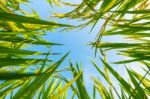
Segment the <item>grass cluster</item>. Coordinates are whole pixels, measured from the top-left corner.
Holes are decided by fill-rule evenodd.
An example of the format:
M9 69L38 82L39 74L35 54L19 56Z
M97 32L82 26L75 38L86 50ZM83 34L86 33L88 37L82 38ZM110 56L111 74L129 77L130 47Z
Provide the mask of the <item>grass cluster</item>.
M59 6L62 4L66 6L74 7L74 10L67 13L59 14L61 13L55 13L54 16L61 19L65 18L82 21L84 23L77 26L73 26L59 23L51 21L42 20L32 8L32 13L28 13L23 9L20 8L20 5L26 5L30 0L1 0L0 3L0 81L0 99L34 99L64 99L68 98L75 99L73 98L84 99L97 99L97 94L103 99L148 99L150 96L150 62L149 64L150 56L150 42L149 38L150 26L150 6L149 8L150 0L84 0L79 4L74 4L66 2L59 0L46 0L51 5ZM56 70L66 58L69 53L67 53L63 56L56 62L48 58L51 55L55 55L51 51L51 46L61 46L61 44L44 40L41 36L46 35L46 31L51 31L57 28L66 28L68 29L83 28L87 26L92 25L91 32L100 20L105 20L97 35L97 39L89 45L94 46L96 55L99 50L104 57L104 59L100 58L100 60L104 66L104 70L93 60L90 62L93 64L93 68L96 68L98 73L103 77L106 83L104 83L97 77L92 77L91 79L93 82L93 94L89 93L85 85L82 67L78 64L77 62L75 66L71 61L69 67L62 70ZM110 50L117 50L118 55L122 55L128 57L128 60L121 60L113 63L118 64L124 64L129 77L128 80L121 75L110 66L107 61L107 57L110 58L105 54ZM119 36L118 35L125 39L118 42L109 42L103 41L103 37ZM46 52L36 51L25 48L30 45L36 46L40 45L50 50ZM144 73L137 72L136 70L129 68L130 67L125 65L131 62L136 62L140 63L143 67L137 66L136 67L141 69ZM68 80L63 74L64 71L68 71L69 75L72 75L72 80ZM112 76L117 80L115 81L111 80ZM117 81L119 88L114 85ZM36 56L40 56L42 58L36 58ZM36 68L38 69L31 70L31 68Z

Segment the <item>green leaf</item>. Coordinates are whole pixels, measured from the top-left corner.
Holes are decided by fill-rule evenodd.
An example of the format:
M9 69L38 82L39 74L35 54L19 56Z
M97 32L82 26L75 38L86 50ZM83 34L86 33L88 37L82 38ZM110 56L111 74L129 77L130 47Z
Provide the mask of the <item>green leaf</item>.
M43 61L45 60L43 59L34 59L28 58L24 59L20 59L6 58L0 58L0 66L27 66L33 64L39 63ZM51 61L50 59L49 61Z
M19 22L24 23L35 24L48 25L57 26L61 26L65 27L63 26L67 27L65 26L70 27L70 25L61 24L53 22L51 22L43 20L37 19L30 17L28 17L20 15L3 12L0 12L0 19L1 21L5 20L6 21Z
M112 99L111 95L109 93L105 87L100 81L95 78L92 78L94 82L94 86L96 87L103 99Z
M47 74L36 77L33 81L28 83L18 90L18 91L13 97L13 99L17 99L21 97L28 98L32 98L36 93L41 86L43 86L43 85L49 78L49 77L53 76L52 75L55 71L60 65L68 55L70 53L65 54L60 60L59 60L55 63L50 66L49 68L44 71L44 73L45 73Z
M101 60L103 63L108 69L116 79L117 79L120 84L128 94L130 96L134 90L131 86L131 85L126 82L127 81L123 79L113 68L104 61L101 59ZM133 97L137 98L137 95L135 94L134 93Z
M20 80L26 77L31 77L41 75L43 74L41 74L27 73L16 73L4 72L0 72L0 80L18 80L16 79Z
M148 99L146 95L145 94L144 90L139 84L129 69L127 67L127 71L133 84L134 84L135 89L134 89L136 93L137 91L138 98L140 99L144 98L142 99ZM134 93L133 92L133 94L134 94ZM132 96L131 95L131 97L132 97Z
M83 79L83 74L81 74L81 76L76 80L76 84L79 92L80 97L83 99L90 99L89 95L85 87ZM77 72L75 68L74 68L72 63L70 62L71 71L72 71L74 77L75 77L79 74L78 73L82 72L81 73L83 72L80 70L79 71L78 64L76 65L78 69L78 70Z
M59 90L57 94L51 97L53 99L57 99L62 96L71 85L78 79L81 74L80 72L75 78L70 81L60 90Z

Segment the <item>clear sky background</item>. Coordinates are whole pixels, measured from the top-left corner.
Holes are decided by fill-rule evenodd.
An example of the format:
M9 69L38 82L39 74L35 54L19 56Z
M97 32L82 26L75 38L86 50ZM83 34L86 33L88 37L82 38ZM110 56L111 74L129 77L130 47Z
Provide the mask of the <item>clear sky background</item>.
M92 83L90 79L91 75L93 75L98 77L101 79L99 74L93 66L90 61L90 59L92 59L96 61L102 69L103 66L99 60L98 62L98 57L100 57L100 55L99 53L97 58L96 56L95 58L94 51L91 46L87 45L90 42L95 41L96 36L101 26L101 23L104 21L100 21L98 25L97 25L92 33L89 33L90 29L90 27L87 27L81 30L73 30L65 32L60 32L61 29L57 29L56 31L52 32L47 32L47 36L43 37L49 41L64 44L63 46L59 46L53 47L52 51L54 52L63 53L63 54L69 52L67 51L71 51L71 52L67 58L63 63L61 66L63 68L69 65L68 59L71 59L73 63L77 62L82 63L84 72L84 76L86 85L89 92L92 92ZM60 12L58 13L68 12L72 8L58 7L51 8L50 5L45 1L47 0L31 0L31 4L29 5L43 18L41 19L52 20L52 19L48 17L52 15L52 12ZM112 62L113 61L121 60L122 57L120 57L116 56L116 53L112 51L111 50L108 54L109 58L108 57L108 61ZM77 25L78 24L77 21L73 20L69 21L65 19L59 20L60 19L56 19L54 20L61 23ZM121 71L119 72L123 75L125 75L125 71L124 73L123 70L122 66L117 65L117 67L114 66L115 69ZM117 38L107 38L104 40L111 41L118 41L118 43L121 39L119 37ZM79 0L67 0L65 1L70 1L75 3L79 3L81 1ZM46 51L46 49L44 49L41 47L37 47L36 50ZM53 56L52 59L57 60L61 57L59 56ZM25 11L30 11L29 9L24 6L21 7L27 10ZM66 72L66 74L65 75L69 77Z

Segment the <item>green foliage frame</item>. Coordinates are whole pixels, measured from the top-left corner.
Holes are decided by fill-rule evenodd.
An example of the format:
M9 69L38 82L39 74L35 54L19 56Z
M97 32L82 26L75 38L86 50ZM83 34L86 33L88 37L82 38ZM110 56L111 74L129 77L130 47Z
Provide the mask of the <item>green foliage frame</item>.
M150 43L149 39L150 25L150 13L149 0L84 0L79 4L74 4L66 2L59 0L47 0L50 5L54 5L59 6L62 4L68 6L74 7L74 10L70 12L62 14L56 13L53 15L58 18L70 18L75 20L79 20L85 23L78 26L74 26L53 22L42 20L32 8L32 14L29 14L19 7L21 3L22 4L26 4L30 0L1 0L0 3L0 71L0 97L6 99L4 98L17 99L30 99L34 98L41 99L64 99L68 98L68 89L73 95L69 98L90 99L97 99L97 92L102 99L117 99L115 98L124 99L148 99L150 96L150 62L149 64L150 56ZM91 32L100 20L105 20L99 32L95 41L90 44L96 49L95 52L100 51L104 58L105 59L100 59L104 66L104 70L101 68L92 60L93 65L97 70L100 75L104 78L107 84L102 82L100 78L92 77L91 79L93 82L93 95L89 94L84 83L84 77L82 68L77 63L75 67L70 61L70 67L63 70L56 70L65 59L69 53L66 54L56 62L55 62L47 57L57 53L51 53L51 46L60 46L61 44L56 43L47 41L42 39L41 36L46 34L45 31L51 31L57 28L65 28L69 29L82 28L92 24ZM108 64L105 53L111 50L116 50L118 54L128 57L128 60L122 60L113 63L117 64L127 64L132 62L136 63L136 62L140 63L142 67L138 66L137 68L141 68L145 73L141 73L128 67L130 66L125 66L127 73L129 76L129 81L124 78ZM24 47L30 45L35 45L33 46L41 45L47 48L48 52L41 52L24 49ZM119 42L104 42L103 37L119 36L125 39ZM63 76L63 71L69 71L73 76L72 80L68 80L67 78ZM117 80L115 81L111 80L112 75ZM113 85L118 82L119 88ZM45 58L33 58L37 56L41 56ZM32 67L36 67L39 69L31 70Z

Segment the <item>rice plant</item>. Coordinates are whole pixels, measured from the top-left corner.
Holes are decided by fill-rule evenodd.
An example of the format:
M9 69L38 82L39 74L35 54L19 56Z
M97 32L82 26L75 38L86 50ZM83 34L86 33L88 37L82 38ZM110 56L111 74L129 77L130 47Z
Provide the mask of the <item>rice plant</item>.
M20 8L21 3L26 5L31 0L1 0L0 3L0 72L0 98L5 99L68 99L69 95L73 99L98 99L97 94L103 99L148 99L150 96L150 66L149 59L150 61L149 50L150 46L149 41L150 13L149 0L84 0L79 4L74 4L60 0L46 0L52 6L61 6L61 4L68 6L74 7L74 10L67 13L54 13L54 17L60 18L64 18L76 20L79 20L84 23L77 26L59 23L51 21L44 20L40 18L33 8L31 14ZM95 26L100 25L97 23L101 20L105 21L104 22L99 30L96 40L89 44L94 47L96 55L99 50L104 57L104 59L100 59L104 66L104 70L98 66L96 62L93 59L91 62L98 72L104 79L106 83L103 83L102 80L97 77L90 77L93 82L93 94L89 93L85 85L84 78L84 69L82 69L78 63L75 66L72 62L68 62L70 65L70 67L66 69L69 75L73 74L72 75L72 80L70 80L63 75L64 70L57 71L56 69L61 65L68 55L70 53L67 53L55 62L51 59L47 58L51 55L58 54L51 52L51 46L61 46L62 44L57 43L44 40L41 36L46 35L46 31L51 31L57 28L64 28L71 29L82 28L91 25L91 33ZM127 59L114 62L116 64L122 64L125 66L128 77L127 79L123 77L106 61L110 57L105 54L110 50L116 50L118 54L124 56L128 57ZM137 68L141 68L145 73L141 73L125 65L132 62L138 62L144 66L142 67L138 66ZM102 40L106 37L118 36L125 38L119 42L108 42ZM45 52L32 50L28 47L29 45L36 46L44 46L49 51ZM116 82L119 86L119 88L115 86ZM115 82L112 78L116 78ZM37 58L38 56L43 58ZM33 70L30 68L34 68Z
M150 4L149 0L109 0L83 0L83 2L77 5L75 5L74 9L74 10L67 13L61 14L55 14L55 17L64 18L68 18L78 20L84 22L75 28L81 28L92 25L91 30L92 31L93 30L95 26L99 25L98 22L102 20L104 21L102 26L100 29L96 40L89 45L92 45L96 50L95 49L96 54L99 50L104 57L102 61L104 65L105 71L101 70L96 64L93 60L92 62L93 64L101 75L103 76L110 86L110 88L106 87L106 84L103 84L98 78L92 77L93 82L94 80L94 90L97 90L100 94L102 98L103 99L119 98L124 99L128 98L137 99L148 99L149 97L149 91L146 90L150 87L149 82L149 29L149 12L150 14L149 8L150 8L149 4ZM110 50L116 50L118 55L126 56L127 58L125 60L121 60L113 63L118 64L127 64L133 62L140 62L146 69L144 75L142 75L134 70L133 69L129 69L129 65L128 67L126 67L128 75L129 75L129 82L125 79L112 68L111 67L105 60L109 58L110 57L105 54ZM111 73L116 79L119 83L121 90L116 89L113 85L112 81L110 80L109 73ZM118 37L124 38L117 42L113 41L106 42L105 37L114 38L114 39ZM142 84L146 82L147 82L146 86L142 85ZM74 6L74 5L68 4L68 6ZM92 95L94 99L96 95ZM139 68L144 69L138 66L136 67ZM112 95L115 93L115 96ZM96 91L93 92L96 93Z
M51 85L56 89L51 90L47 89L46 91L45 87L50 88L46 86L52 86L50 85L53 81L57 81L53 77L57 68L58 68L65 58L67 57L68 53L61 58L61 59L56 62L48 58L48 56L56 54L51 52L51 46L58 46L63 45L57 43L49 42L41 38L41 36L47 34L44 32L49 31L51 31L56 28L61 27L71 27L68 25L62 24L48 21L44 20L43 21L33 9L33 14L29 14L19 7L20 5L25 3L29 1L15 0L6 1L8 0L4 0L0 1L0 67L1 65L0 72L0 78L1 82L0 89L0 97L2 98L6 98L10 97L10 99L30 98L28 99L30 99L38 95L36 94L42 92L43 95L41 97L45 98L54 97L58 97L56 95L62 86L61 84L62 82L60 79L55 85ZM35 46L36 46L40 45L45 47L45 48L50 51L44 52L36 51L25 48L30 45ZM69 89L67 87L72 84L80 75L79 75L67 84L70 84L66 85L64 90L65 90ZM50 80L48 85L47 83L46 83L49 79ZM65 93L63 91L60 95L60 96ZM58 89L53 86L57 86L56 87L59 85ZM34 70L30 69L34 67ZM43 58L38 58L40 56Z

